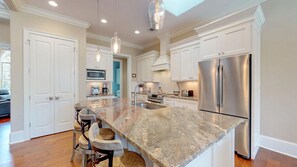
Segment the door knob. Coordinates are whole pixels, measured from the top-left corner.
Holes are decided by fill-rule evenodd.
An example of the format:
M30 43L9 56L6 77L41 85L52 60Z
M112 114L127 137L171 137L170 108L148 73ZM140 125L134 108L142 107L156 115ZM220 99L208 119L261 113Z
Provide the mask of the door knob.
M54 97L50 96L46 99L53 100L53 98Z

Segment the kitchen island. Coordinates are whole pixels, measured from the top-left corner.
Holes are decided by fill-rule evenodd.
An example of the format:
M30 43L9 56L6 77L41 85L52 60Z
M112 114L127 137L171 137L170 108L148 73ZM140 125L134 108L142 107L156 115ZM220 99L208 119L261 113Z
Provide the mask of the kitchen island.
M211 113L175 107L167 107L153 110L149 110L144 108L132 106L129 99L104 99L106 100L85 101L86 107L96 114L101 120L111 128L122 138L126 140L139 151L141 155L148 157L153 162L153 166L201 166L205 167L209 166L213 167L217 166L226 167L234 166L234 128L244 121L242 119Z

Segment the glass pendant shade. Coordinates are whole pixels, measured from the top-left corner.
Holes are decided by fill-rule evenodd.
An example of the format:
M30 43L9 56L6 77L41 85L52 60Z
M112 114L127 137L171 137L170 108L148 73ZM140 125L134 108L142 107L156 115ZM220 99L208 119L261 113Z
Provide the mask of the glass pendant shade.
M149 18L151 30L152 29L158 30L162 28L165 16L165 10L164 6L165 6L162 0L153 0L149 5L148 11L149 13Z
M115 37L111 38L111 51L115 54L120 53L121 47L121 40L118 38L117 33L116 31L114 34L114 36Z
M101 58L101 54L99 48L96 53L96 61L99 62L100 62Z

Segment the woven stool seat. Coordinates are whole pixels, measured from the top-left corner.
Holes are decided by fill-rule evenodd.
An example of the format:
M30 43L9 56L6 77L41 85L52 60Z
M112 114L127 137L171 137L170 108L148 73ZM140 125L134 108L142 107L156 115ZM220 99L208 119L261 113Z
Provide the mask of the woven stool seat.
M120 157L114 157L113 160L113 167L146 167L144 159L138 154L134 152L124 150L124 155ZM99 166L102 167L108 167L108 160L100 162Z
M107 128L100 128L99 134L95 137L97 138L105 140L111 140L115 139L115 131L114 133L111 129Z
M77 131L81 131L81 126L75 119L74 121L74 130Z

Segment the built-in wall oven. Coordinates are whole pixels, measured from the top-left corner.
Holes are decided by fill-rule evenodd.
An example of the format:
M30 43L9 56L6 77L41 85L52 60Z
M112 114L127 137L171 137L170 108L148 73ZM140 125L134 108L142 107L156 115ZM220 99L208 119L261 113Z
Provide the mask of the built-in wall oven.
M106 71L104 70L88 69L87 70L87 78L85 79L90 80L106 80Z

